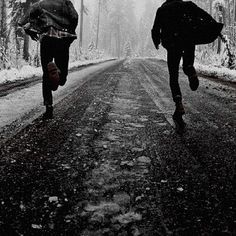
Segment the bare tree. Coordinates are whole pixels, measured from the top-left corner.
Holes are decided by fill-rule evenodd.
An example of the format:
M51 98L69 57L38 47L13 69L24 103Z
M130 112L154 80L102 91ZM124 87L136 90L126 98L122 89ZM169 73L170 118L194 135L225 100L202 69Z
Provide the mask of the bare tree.
M107 0L98 0L98 9L97 24L96 40L95 46L97 50L99 42L100 24L101 18L101 13L102 9L107 9L107 5L109 1Z
M0 3L0 60L3 67L4 69L5 67L5 60L7 49L8 44L7 29L7 21L6 4L6 0L2 0Z
M80 16L80 26L79 41L79 47L81 51L83 44L83 21L84 17L83 19L84 11L84 2L85 1L81 0Z
M29 37L26 33L24 36L23 56L23 59L27 61L28 61L30 56L29 51ZM29 9L31 5L32 4L39 1L40 0L26 0L26 1L21 3L22 13L24 15L26 15L29 10Z

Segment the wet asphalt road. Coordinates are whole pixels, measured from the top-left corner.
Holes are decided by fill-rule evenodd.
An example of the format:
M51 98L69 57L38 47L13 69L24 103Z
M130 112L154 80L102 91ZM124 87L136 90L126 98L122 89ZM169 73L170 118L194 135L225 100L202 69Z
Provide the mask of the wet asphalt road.
M187 131L182 135L177 134L171 118L174 108L169 89L166 63L155 59L135 59L115 62L111 66L90 75L72 92L55 105L55 119L45 122L39 117L9 139L1 141L0 164L0 235L80 235L85 236L122 235L236 235L236 193L235 189L236 127L236 86L218 83L201 77L198 92L191 92L187 79L181 71L180 76L186 114L184 118L187 124Z

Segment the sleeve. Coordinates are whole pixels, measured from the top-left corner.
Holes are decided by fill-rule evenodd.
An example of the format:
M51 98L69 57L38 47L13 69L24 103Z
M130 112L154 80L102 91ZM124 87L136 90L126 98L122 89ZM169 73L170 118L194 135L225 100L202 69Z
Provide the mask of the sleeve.
M39 7L39 3L34 3L36 4L33 4L24 16L19 20L18 24L22 27L27 24L34 19L38 17L41 13L41 8Z
M71 25L72 32L73 30L74 32L76 28L78 23L78 14L70 0L67 0L66 2L68 11L68 15Z
M154 22L153 29L152 27L151 33L152 39L156 48L158 48L159 43L160 45L161 38L160 40L161 32L160 16L160 11L158 8Z
M25 14L19 19L18 24L18 25L22 27L28 23L30 22L30 11L27 11L26 14Z
M30 15L30 19L34 20L35 19L39 17L43 12L43 11L40 5L40 2L36 3L31 6Z
M30 36L32 40L38 40L38 32L34 29L32 27L32 20L36 19L38 16L39 12L39 8L38 4L33 4L24 16L19 20L18 25L24 29L25 33L29 35Z

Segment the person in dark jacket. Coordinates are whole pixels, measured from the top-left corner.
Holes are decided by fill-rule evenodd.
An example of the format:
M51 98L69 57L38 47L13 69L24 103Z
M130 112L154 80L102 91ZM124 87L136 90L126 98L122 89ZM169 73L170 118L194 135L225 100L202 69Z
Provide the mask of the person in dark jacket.
M185 112L182 102L182 96L178 80L179 66L181 58L183 59L183 71L188 77L191 90L196 91L199 85L199 81L194 67L195 49L195 44L190 33L188 29L182 22L186 16L186 12L190 12L191 14L195 14L205 19L212 20L211 16L195 4L191 2L184 2L181 0L167 0L157 11L156 16L152 30L152 36L154 44L157 49L159 48L159 44L162 43L163 47L167 49L167 61L169 73L169 79L172 96L176 106L175 111L173 115L173 119L179 122L182 126L186 126L182 118ZM189 3L184 5L183 3ZM190 21L191 23L191 15L190 17Z
M41 62L43 73L43 94L44 104L46 107L46 111L43 116L44 119L49 119L53 118L53 102L52 91L56 91L59 85L63 86L66 82L68 73L69 53L70 44L77 38L75 31L78 23L78 14L70 0L41 0L31 6L27 14L20 20L19 25L23 27L25 31L34 40L38 40L40 37L40 44L41 42L40 51Z

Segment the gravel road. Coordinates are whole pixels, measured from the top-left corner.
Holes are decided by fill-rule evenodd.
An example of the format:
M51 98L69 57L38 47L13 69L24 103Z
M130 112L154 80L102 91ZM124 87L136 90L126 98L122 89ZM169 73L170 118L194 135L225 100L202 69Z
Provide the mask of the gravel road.
M185 120L187 124L186 132L182 135L177 134L172 119L174 107L169 88L166 62L155 59L134 59L109 62L70 73L68 86L55 95L55 119L42 122L42 110L40 102L34 102L34 106L11 123L3 125L0 134L0 235L43 235L109 236L142 235L146 236L165 235L236 235L236 196L235 185L236 142L236 100L235 85L221 83L215 80L200 77L200 88L195 93L190 90L186 76L180 71L180 79L186 111ZM0 102L16 93L23 93L24 88L20 88L10 94L0 96ZM39 83L26 88L41 92ZM17 98L19 102L26 97L22 95Z

